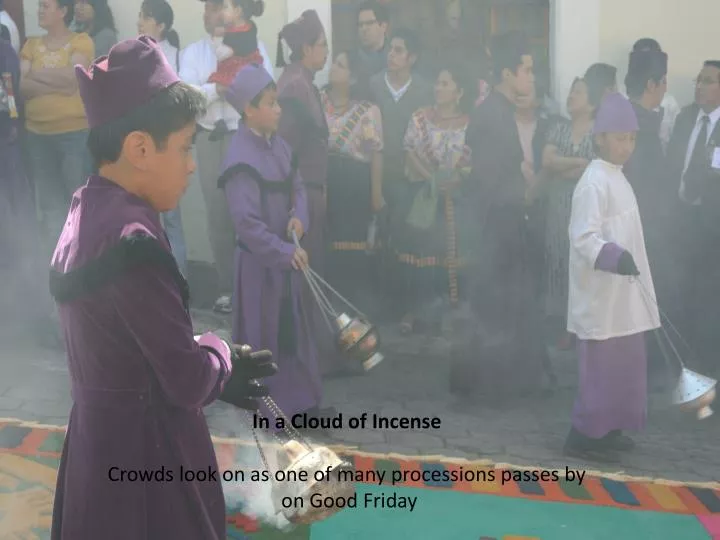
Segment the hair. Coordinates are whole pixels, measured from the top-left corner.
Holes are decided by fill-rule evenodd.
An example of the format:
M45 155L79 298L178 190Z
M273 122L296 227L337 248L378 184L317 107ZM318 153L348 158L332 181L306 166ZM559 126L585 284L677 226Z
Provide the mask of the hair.
M596 110L600 105L606 91L607 90L617 85L617 69L613 66L603 63L597 63L590 66L583 77L588 87L588 95L590 103Z
M523 63L522 58L527 55L531 55L531 48L527 40L524 35L518 32L509 32L491 37L490 50L492 73L496 83L502 82L503 72L506 68L516 75L519 66Z
M412 30L408 28L400 28L392 33L390 40L395 39L402 39L409 54L419 57L421 50L421 43L416 33Z
M360 4L356 12L358 18L361 12L372 11L379 24L389 23L390 19L390 14L388 8L384 5L380 4L377 0L366 0Z
M92 27L93 35L104 29L109 29L115 32L117 31L113 14L111 9L108 4L108 0L90 0L90 4L91 4L95 13Z
M652 81L658 84L667 74L666 66L659 65L652 63L640 69L629 70L624 80L627 92L629 98L636 99L642 97L646 90L648 82Z
M66 8L66 13L64 17L64 22L67 27L69 27L74 19L74 12L75 0L55 0L57 4L60 9Z
M254 17L259 17L263 15L265 8L265 4L263 0L231 0L235 7L240 7L243 12L243 17L248 20Z
M87 145L96 167L117 162L121 157L124 141L133 132L139 131L149 134L160 151L164 150L171 135L194 123L198 116L204 115L206 108L206 100L201 93L186 83L179 82L153 96L151 100L139 106L123 116L105 124L92 128L89 133Z
M658 41L652 38L642 38L635 42L633 47L632 52L646 51L663 52Z
M258 108L262 99L266 93L271 90L276 90L277 88L275 81L271 81L247 104L254 108ZM240 117L243 122L246 120L244 111L240 111Z
M343 50L334 55L334 61L340 56L346 54L348 61L348 67L351 75L355 77L355 83L350 86L350 99L357 101L371 101L371 92L368 83L369 79L363 75L362 66L359 56L355 51ZM326 91L331 89L332 85L329 81L324 88Z
M3 25L0 25L0 39L10 42L11 40L11 35L9 30L7 26ZM0 8L1 10L1 5Z
M720 60L706 60L704 63L704 67L713 67L719 70L720 70ZM719 76L719 81L720 79L720 74Z
M476 90L476 82L468 74L467 68L457 61L446 61L438 64L437 77L443 72L447 71L459 89L463 91L463 95L460 101L459 106L460 111L467 114L471 111L476 98L474 93Z
M310 38L307 43L303 43L301 47L291 51L290 58L290 63L295 63L301 61L304 55L303 49L305 45L310 46L315 44L318 40L322 34L318 32L318 34ZM284 67L285 62L282 57L283 53L282 40L280 36L278 36L278 45L277 54L278 58L277 67Z
M162 38L167 40L174 48L180 49L180 40L177 31L173 29L174 17L174 12L169 3L165 0L144 0L141 9L142 13L145 17L154 19L156 23L164 25L164 30Z
M4 0L0 0L0 10L1 12L4 8Z

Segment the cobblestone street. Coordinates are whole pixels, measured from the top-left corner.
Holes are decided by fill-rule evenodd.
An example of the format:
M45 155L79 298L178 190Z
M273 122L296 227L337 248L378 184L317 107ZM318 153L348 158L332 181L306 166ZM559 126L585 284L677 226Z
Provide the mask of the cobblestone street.
M720 439L720 414L701 422L667 405L660 394L654 393L650 396L648 430L635 438L639 446L618 466L581 463L564 457L561 452L575 392L575 362L573 353L553 354L553 361L560 380L559 388L553 396L493 407L458 403L448 390L448 346L442 339L403 339L388 328L382 328L385 361L367 375L329 380L325 384L326 405L333 405L347 417L376 413L383 416L427 416L440 418L443 426L436 430L410 431L345 430L331 432L332 442L356 447L369 452L417 455L438 455L553 468L568 467L697 482L720 481L720 456L717 450ZM5 339L0 364L0 416L61 425L66 423L71 403L66 363L63 355ZM248 426L228 405L217 403L205 411L214 435L249 437ZM205 312L194 312L198 332L220 325L223 321Z

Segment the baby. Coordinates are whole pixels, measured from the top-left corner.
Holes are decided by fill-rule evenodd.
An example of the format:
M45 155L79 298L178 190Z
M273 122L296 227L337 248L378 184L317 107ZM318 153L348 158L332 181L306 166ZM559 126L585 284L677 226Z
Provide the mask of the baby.
M264 2L260 0L225 0L223 15L225 26L217 29L214 34L213 41L218 62L217 71L211 75L208 81L225 87L230 87L233 81L242 68L249 64L263 65L263 58L258 47L257 28L251 18L261 16L264 11ZM222 120L215 123L214 133L210 137L214 139L228 132L227 124Z

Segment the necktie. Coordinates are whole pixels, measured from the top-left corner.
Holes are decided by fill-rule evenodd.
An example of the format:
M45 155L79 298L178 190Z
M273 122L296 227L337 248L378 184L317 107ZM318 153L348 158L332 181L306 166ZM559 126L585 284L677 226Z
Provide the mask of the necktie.
M696 140L690 160L684 178L686 190L686 195L692 200L701 197L705 179L707 178L708 161L706 148L707 144L709 120L709 116L703 115L701 119L702 126Z

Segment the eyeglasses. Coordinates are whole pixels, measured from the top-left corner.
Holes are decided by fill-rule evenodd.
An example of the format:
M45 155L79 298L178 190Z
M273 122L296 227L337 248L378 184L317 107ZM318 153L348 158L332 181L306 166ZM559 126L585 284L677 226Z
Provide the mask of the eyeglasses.
M693 81L696 85L700 85L709 86L716 84L720 84L720 79L715 78L711 77L698 77Z

